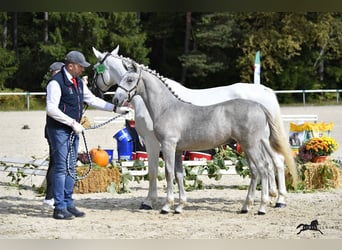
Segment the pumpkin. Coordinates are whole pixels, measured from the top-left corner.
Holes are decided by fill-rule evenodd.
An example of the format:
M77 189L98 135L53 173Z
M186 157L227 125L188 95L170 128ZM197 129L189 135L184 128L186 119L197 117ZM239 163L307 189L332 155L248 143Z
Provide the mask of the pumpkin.
M97 147L99 148L94 148L90 150L90 153L92 161L98 165L102 167L106 167L109 163L109 157L108 153L99 146Z

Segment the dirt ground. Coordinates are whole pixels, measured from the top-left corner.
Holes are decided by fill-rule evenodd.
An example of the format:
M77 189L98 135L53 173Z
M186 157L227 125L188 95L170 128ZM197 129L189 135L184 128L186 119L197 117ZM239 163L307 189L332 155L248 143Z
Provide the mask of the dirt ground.
M45 177L37 176L28 177L24 182L25 189L20 190L7 186L9 179L6 172L0 172L0 239L342 239L342 188L310 193L289 193L287 199L287 207L282 209L274 209L271 204L267 210L267 214L263 216L256 215L261 192L257 192L256 202L249 214L239 214L242 205L248 190L240 190L238 186L247 185L249 180L236 175L226 175L219 181L214 181L203 176L203 180L206 185L211 187L204 190L198 190L187 193L188 205L185 209L183 214L173 214L163 215L159 213L166 196L164 180L158 183L158 189L159 199L153 210L140 210L139 206L147 194L149 184L145 181L129 183L130 192L123 194L99 193L93 194L74 194L75 202L78 208L86 213L86 217L67 221L58 221L52 218L52 211L42 209L42 197L32 190L32 184L40 185ZM22 112L0 112L0 157L34 157L40 159L47 157L48 151L47 144L43 136L43 130L45 122L45 112L41 111ZM320 121L334 122L333 138L342 146L342 118L339 114L341 106L326 106L324 107L294 107L282 108L283 114L317 114ZM104 148L116 148L116 143L113 137L116 131L122 127L123 123L114 123L94 131L86 131L87 139L89 147L96 147L100 144ZM298 224L309 224L314 220L319 220L318 228L323 232L309 230L299 233ZM111 113L99 111L88 111L87 115L92 119L96 116L112 117ZM337 158L342 154L340 148L333 156ZM30 129L22 129L23 125L28 125Z

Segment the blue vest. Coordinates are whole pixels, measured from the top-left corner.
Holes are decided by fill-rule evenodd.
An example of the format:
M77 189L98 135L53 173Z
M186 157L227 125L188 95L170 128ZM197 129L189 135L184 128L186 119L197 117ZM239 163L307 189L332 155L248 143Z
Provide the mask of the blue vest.
M58 107L61 111L78 122L80 122L82 116L83 104L83 84L80 78L77 76L77 83L78 87L77 89L71 81L69 81L64 71L64 67L56 74L49 81L55 80L59 83L61 90L61 98ZM66 125L55 120L49 116L47 116L47 126L51 128L64 128L70 130L71 128L70 126Z

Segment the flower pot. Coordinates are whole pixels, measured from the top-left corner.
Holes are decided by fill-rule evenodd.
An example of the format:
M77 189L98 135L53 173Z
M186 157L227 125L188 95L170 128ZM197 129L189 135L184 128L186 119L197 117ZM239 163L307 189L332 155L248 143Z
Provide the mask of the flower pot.
M311 160L311 162L316 163L321 163L326 161L327 157L328 156L314 156Z

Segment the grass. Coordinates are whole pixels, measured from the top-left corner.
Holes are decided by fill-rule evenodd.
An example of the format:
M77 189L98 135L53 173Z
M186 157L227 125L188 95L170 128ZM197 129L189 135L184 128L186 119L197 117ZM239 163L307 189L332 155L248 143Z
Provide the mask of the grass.
M27 97L26 95L10 95L6 96L0 95L0 111L14 111L37 110L45 110L46 104L46 95L33 95L29 96L29 106L28 108ZM336 94L325 93L325 96L320 93L306 93L306 102L304 105L300 98L297 101L284 98L281 98L284 96L277 96L280 101L280 107L288 107L292 106L297 107L304 106L320 106L335 105L339 105L336 100ZM18 89L6 89L1 92L25 92L25 91Z

